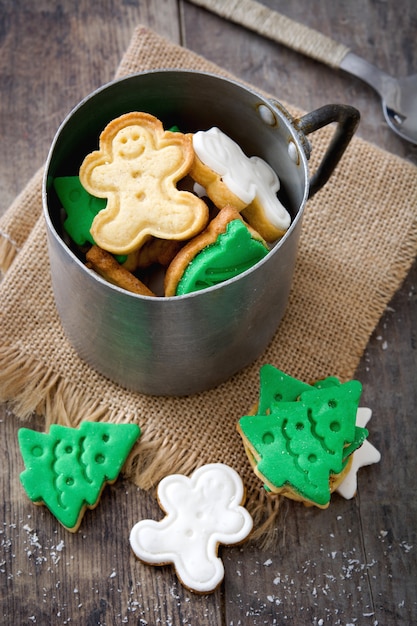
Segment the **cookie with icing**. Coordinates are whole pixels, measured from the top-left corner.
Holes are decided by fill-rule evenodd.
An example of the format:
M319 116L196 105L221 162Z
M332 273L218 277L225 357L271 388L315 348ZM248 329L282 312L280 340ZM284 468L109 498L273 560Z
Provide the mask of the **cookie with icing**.
M260 389L257 413L262 414L266 414L271 412L276 404L282 402L289 402L296 401L304 391L311 389L310 385L289 375L275 367L269 364L265 364L260 369Z
M186 240L198 233L205 227L208 219L208 208L204 201L192 193L177 188L177 183L188 174L194 159L194 153L190 137L178 132L165 131L159 118L144 112L129 112L111 121L102 132L99 139L99 149L87 155L81 165L79 174L82 185L91 195L107 199L107 206L95 216L91 228L91 235L98 246L114 254L129 254L137 249L151 236L165 239Z
M270 491L324 509L329 505L331 492L339 483L347 469L352 453L361 446L368 434L367 429L356 426L356 416L362 387L359 381L350 381L343 384L329 384L319 388L312 386L301 392L298 398L292 401L275 401L269 413L243 416L238 423L238 431L242 437L247 454L256 474L260 477Z
M247 270L266 256L270 250L260 235L248 226L243 220L240 214L230 205L221 210L202 233L187 243L179 252L168 267L165 278L165 296L181 295L207 288L225 281Z
M29 498L36 504L44 504L63 526L73 533L77 530L86 509L96 507L105 484L115 482L133 446L141 434L140 428L135 424L115 424L84 421L78 429L53 424L48 434L25 428L18 430L18 440L25 467L20 476L21 482Z
M106 205L106 199L102 198L98 198L88 193L81 183L78 176L64 176L62 177L56 177L53 181L53 186L62 205L66 213L66 218L63 223L64 229L76 245L81 246L95 243L90 231L94 218Z
M336 487L335 491L345 499L351 499L356 495L357 489L357 474L360 468L371 464L378 463L381 459L381 453L366 439L360 447L353 452L350 465L346 474ZM366 427L372 415L371 409L366 407L359 407L357 412L356 425L360 427Z
M166 477L159 483L157 493L159 502L166 515L161 521L142 520L135 524L130 533L130 544L134 553L141 561L153 565L173 564L181 583L189 589L198 593L209 593L215 590L224 578L224 567L218 552L220 544L230 545L243 542L252 530L253 522L249 513L243 506L245 494L242 480L235 470L221 462L201 466L189 477L181 475L171 475Z
M269 363L261 366L259 374L260 382L259 401L253 406L252 414L269 414L273 410L277 403L297 401L302 393L312 389L312 387L321 388L340 385L341 383L337 377L331 376L317 380L310 384L302 381L284 372Z
M266 241L273 242L284 235L291 223L291 218L289 213L279 200L277 194L280 188L280 182L276 173L268 163L258 156L247 157L239 145L216 126L206 131L199 131L192 135L192 139L195 155L190 174L197 184L204 188L208 196L219 209L229 204L239 210L247 221Z

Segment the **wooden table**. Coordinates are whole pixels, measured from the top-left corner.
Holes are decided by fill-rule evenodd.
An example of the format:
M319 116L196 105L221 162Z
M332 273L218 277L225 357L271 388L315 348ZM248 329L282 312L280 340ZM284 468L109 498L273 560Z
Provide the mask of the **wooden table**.
M356 375L364 384L363 404L370 406L384 428L372 433L373 442L382 454L382 463L361 471L357 498L348 502L336 496L327 511L312 511L290 502L283 503L277 544L272 550L250 545L222 550L226 573L224 585L210 596L199 596L182 589L170 567L153 568L140 565L129 551L126 533L138 519L161 515L153 496L122 480L105 490L99 508L85 516L79 533L69 535L44 508L34 507L23 494L19 479L22 464L16 438L19 423L5 405L0 408L2 496L0 534L0 623L11 625L79 624L84 626L121 624L158 625L331 624L408 625L417 622L417 562L416 405L416 292L417 270L416 264L373 333ZM145 24L173 41L185 45L280 99L310 110L330 101L346 102L359 108L363 116L358 135L417 164L417 149L393 135L385 124L377 95L361 81L325 67L182 0L157 0L95 3L71 0L65 3L25 0L4 0L0 16L0 214L4 211L44 160L57 127L72 106L99 85L111 80L137 23ZM262 0L266 4L350 46L357 53L393 75L406 75L417 70L417 6L414 0L379 2L316 0ZM42 428L42 421L34 417L29 426Z

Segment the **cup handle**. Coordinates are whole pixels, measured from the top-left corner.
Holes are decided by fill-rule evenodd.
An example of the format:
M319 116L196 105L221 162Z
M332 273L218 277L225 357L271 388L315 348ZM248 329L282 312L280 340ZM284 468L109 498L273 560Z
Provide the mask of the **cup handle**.
M310 180L309 195L310 199L317 191L323 187L330 177L341 158L353 136L356 130L360 120L360 114L357 109L348 105L338 104L327 104L293 121L293 126L299 133L301 142L306 152L307 158L310 156L310 145L305 136L331 123L336 122L337 126L329 145L316 171Z

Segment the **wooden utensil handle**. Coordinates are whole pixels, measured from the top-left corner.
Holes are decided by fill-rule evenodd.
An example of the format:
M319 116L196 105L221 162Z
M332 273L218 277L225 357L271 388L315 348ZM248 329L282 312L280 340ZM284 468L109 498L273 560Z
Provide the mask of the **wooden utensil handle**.
M255 0L202 0L190 0L194 4L207 9L227 19L256 32L307 56L323 63L331 67L338 68L342 60L350 50L345 46L320 33L285 16L263 5Z

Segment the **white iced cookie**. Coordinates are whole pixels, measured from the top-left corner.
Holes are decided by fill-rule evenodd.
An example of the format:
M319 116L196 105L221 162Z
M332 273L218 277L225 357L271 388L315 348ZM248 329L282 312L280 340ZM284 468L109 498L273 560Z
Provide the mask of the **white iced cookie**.
M350 499L355 496L357 489L357 472L361 467L379 462L381 458L379 451L366 439L361 446L353 452L351 465L347 474L343 480L336 489L339 494L346 499ZM356 425L360 427L365 427L371 417L372 413L370 408L361 407L357 409Z
M280 182L277 175L267 162L258 156L247 157L238 144L217 127L213 127L206 131L199 131L192 135L193 146L196 156L190 172L193 179L206 190L207 195L220 210L229 203L242 213L251 226L260 233L263 238L269 242L274 241L283 235L290 225L291 219L288 212L278 199L277 194L280 187Z
M132 529L130 535L130 544L136 556L144 562L155 565L173 564L180 581L188 588L199 593L207 593L213 591L222 582L224 575L224 566L218 555L219 544L229 545L238 543L246 539L252 529L253 521L247 510L242 506L244 499L244 488L240 476L229 466L218 462L200 467L189 477L181 475L169 475L159 483L157 493L159 502L166 515L161 521L147 520L139 521Z

